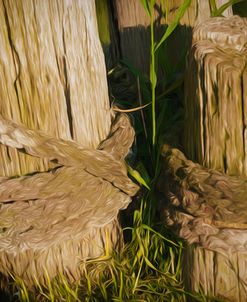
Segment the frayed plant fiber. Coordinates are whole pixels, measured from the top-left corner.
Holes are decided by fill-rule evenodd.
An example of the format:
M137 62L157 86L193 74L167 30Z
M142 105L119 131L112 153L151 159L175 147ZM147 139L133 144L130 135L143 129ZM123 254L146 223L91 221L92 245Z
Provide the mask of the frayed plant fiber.
M115 116L108 138L101 143L98 149L85 149L73 141L67 141L48 136L44 133L24 127L0 116L0 141L3 145L23 151L30 155L56 162L59 166L49 171L14 178L0 177L0 272L6 276L13 275L24 280L27 286L31 287L37 282L45 284L47 273L50 279L59 274L65 274L70 281L78 280L83 274L83 266L86 259L100 256L120 247L122 243L122 234L117 218L120 209L125 209L139 188L128 178L124 158L128 153L134 139L134 131L127 116L121 113Z

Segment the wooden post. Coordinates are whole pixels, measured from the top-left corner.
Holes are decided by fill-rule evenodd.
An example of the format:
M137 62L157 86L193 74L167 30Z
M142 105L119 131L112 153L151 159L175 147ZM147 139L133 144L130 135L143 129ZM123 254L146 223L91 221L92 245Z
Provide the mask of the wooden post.
M231 177L218 171L226 172L231 175L247 175L246 146L246 123L247 117L246 108L246 87L247 83L246 62L247 20L236 16L228 18L215 18L207 20L195 27L193 37L193 44L188 61L188 67L185 85L185 139L184 144L186 152L189 158L201 164L205 167L188 160L180 151L165 147L163 151L165 166L164 174L161 178L161 189L165 196L162 202L164 214L167 221L179 235L187 241L188 245L185 249L184 258L184 278L189 290L197 291L201 290L209 296L216 296L234 302L243 302L247 300L246 274L247 252L246 246L247 238L247 205L246 201L247 191L247 178Z
M217 18L211 19L202 23L195 28L193 39L193 46L191 50L188 62L188 67L185 85L185 140L184 142L186 153L190 159L197 161L207 167L224 171L232 175L247 175L247 149L246 144L247 136L246 127L247 123L246 100L246 87L247 83L246 60L247 51L246 47L247 35L247 20L235 16L230 18Z
M49 283L51 279L60 274L64 275L71 281L79 280L85 271L85 260L103 255L122 245L122 233L117 218L119 210L127 207L138 188L128 177L124 160L134 139L134 131L126 115L122 114L116 116L110 108L109 102L104 58L98 35L94 0L57 1L51 0L2 0L0 4L0 148L1 156L0 171L0 276L20 278L29 287ZM111 126L111 119L115 116L114 121Z
M71 139L75 140L85 147L96 147L102 139L106 137L110 128L110 114L104 57L98 36L94 0L58 1L49 0L35 1L27 0L23 1L5 0L0 2L0 83L0 112L3 116L22 123L32 129L40 129L51 135L65 139ZM47 169L49 165L46 160L41 160L19 153L15 150L1 146L0 150L1 154L0 175L14 176Z

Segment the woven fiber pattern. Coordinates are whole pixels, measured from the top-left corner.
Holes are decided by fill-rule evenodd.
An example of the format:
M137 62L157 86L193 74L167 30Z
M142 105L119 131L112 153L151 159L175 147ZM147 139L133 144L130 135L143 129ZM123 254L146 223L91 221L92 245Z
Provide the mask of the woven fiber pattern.
M161 201L161 205L164 217L169 225L172 225L179 235L190 243L196 243L208 249L220 251L221 253L241 251L246 251L247 241L247 205L246 201L247 191L247 178L241 177L230 176L212 169L208 169L187 159L182 152L177 149L173 149L165 145L162 153L164 160L164 168L159 180L159 189L165 196Z
M103 254L107 244L111 249L121 245L121 232L118 224L117 217L119 210L126 208L131 200L130 196L134 196L139 188L128 177L124 160L134 140L134 131L127 116L119 113L115 118L108 138L101 143L98 150L86 149L74 142L57 139L35 130L31 130L0 117L0 142L7 146L20 149L28 154L57 162L58 166L50 171L13 178L0 177L0 271L6 276L9 272L25 280L27 285L31 285L37 280L44 283L46 273L51 278L60 273L66 274L72 280L78 279L84 271L79 264L88 257L96 257Z

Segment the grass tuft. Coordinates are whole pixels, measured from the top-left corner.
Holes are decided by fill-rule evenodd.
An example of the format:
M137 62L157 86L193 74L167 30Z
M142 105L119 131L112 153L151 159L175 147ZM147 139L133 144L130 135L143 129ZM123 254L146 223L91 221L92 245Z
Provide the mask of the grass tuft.
M18 301L24 302L43 301L50 301L54 302L67 301L71 302L84 301L90 302L99 301L186 301L188 297L193 298L193 301L209 301L202 294L194 295L188 293L184 290L181 273L183 245L181 241L176 239L166 230L164 226L157 226L151 227L144 222L147 205L146 201L142 199L140 208L134 212L133 221L133 226L125 229L125 231L131 231L132 235L131 241L127 243L121 252L116 252L111 255L106 255L99 258L86 261L85 270L85 277L75 284L71 285L64 276L60 275L54 280L50 280L47 275L47 287L37 284L36 291L28 291L22 280L15 279L18 296ZM97 278L93 277L95 267L97 267Z

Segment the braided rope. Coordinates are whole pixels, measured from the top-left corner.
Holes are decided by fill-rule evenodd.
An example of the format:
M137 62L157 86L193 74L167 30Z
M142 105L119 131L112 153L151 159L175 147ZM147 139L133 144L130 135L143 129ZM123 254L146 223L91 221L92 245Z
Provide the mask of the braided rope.
M247 205L246 201L247 191L247 177L242 177L230 176L216 170L206 168L187 159L183 153L164 144L162 152L164 166L159 180L158 187L165 197L160 204L166 223L172 226L177 231L179 235L190 243L197 243L208 249L217 250L221 252L234 251L246 251L247 241Z
M124 160L134 140L134 131L126 114L121 113L116 115L107 139L100 144L98 150L86 149L72 141L67 141L48 136L40 131L28 129L0 116L0 143L10 147L20 149L31 155L57 161L61 166L50 171L14 178L0 177L0 271L7 276L9 272L25 279L29 285L38 280L44 282L44 271L41 267L45 267L51 277L62 271L79 277L78 264L80 259L102 254L106 240L106 230L111 230L111 246L118 245L121 237L116 220L119 210L127 207L131 200L130 196L135 195L139 187L128 178Z
M100 150L97 150L84 148L75 142L55 138L47 135L41 131L29 129L22 125L13 122L0 116L0 142L5 145L13 148L24 149L26 153L38 157L48 159L52 161L56 160L60 164L66 166L77 166L79 169L83 169L97 177L100 177L110 182L124 192L131 196L135 195L137 191L137 187L128 177L126 167L122 161L128 153L134 139L134 131L127 116L123 113L117 115L114 121L108 138L99 146Z

